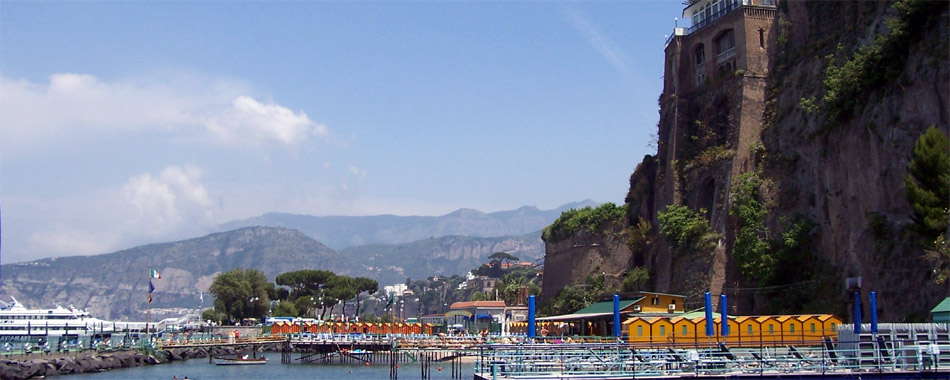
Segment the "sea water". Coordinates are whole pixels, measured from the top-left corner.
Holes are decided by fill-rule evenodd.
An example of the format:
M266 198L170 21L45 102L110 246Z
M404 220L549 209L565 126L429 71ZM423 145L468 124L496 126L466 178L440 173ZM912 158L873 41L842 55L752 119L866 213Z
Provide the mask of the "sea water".
M72 375L61 377L66 380L144 379L171 380L176 376L180 380L187 376L189 380L259 379L270 380L322 379L343 380L349 379L360 380L383 380L390 379L390 367L388 363L376 363L369 366L352 364L281 364L278 353L268 357L269 361L264 365L230 365L220 366L209 363L207 359L194 359L163 364L112 370L107 372ZM429 367L431 379L446 380L452 379L451 362L432 362ZM421 363L400 363L398 370L398 379L421 379ZM474 363L462 363L461 379L472 379L474 371Z

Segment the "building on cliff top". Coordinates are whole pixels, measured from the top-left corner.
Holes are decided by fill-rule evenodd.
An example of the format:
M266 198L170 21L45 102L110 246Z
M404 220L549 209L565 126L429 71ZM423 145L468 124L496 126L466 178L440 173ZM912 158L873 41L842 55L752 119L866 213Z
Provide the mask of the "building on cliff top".
M703 210L712 230L727 236L729 209L729 189L733 178L753 169L753 148L760 143L770 65L775 55L777 10L774 0L692 0L683 11L683 18L691 18L691 27L677 27L667 40L665 48L664 82L659 123L655 193L652 210L662 211L670 204L685 205L693 210ZM707 252L697 252L692 256L675 259L669 249L661 249L654 261L655 289L666 292L690 294L706 291L722 295L727 279L735 277L726 270L730 265L729 245L721 241L712 256ZM701 270L692 270L674 262L687 262ZM746 300L737 300L739 309L747 310Z

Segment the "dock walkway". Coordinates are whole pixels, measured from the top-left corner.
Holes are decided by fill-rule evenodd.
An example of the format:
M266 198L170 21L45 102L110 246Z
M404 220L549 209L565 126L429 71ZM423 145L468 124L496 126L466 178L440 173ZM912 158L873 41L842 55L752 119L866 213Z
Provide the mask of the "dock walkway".
M885 350L873 350L870 357L862 351L823 346L801 347L791 346L731 349L721 344L698 349L640 348L624 343L609 344L539 344L482 346L475 367L474 380L532 379L672 379L686 378L771 379L808 379L812 378L851 379L950 379L950 345L940 344L937 355L929 355L915 345L896 350L890 347Z

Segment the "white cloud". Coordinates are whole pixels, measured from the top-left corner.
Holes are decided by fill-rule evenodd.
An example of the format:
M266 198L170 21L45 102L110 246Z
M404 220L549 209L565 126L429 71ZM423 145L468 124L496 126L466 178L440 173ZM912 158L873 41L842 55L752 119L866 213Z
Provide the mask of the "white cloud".
M303 111L296 112L273 102L260 102L248 94L247 86L231 81L206 81L175 77L144 81L123 81L107 82L87 74L60 73L50 75L48 85L0 76L0 120L5 154L25 153L42 146L77 144L119 134L157 131L168 134L169 139L207 140L227 146L258 148L270 145L293 146L305 143L313 138L327 138L327 126L312 121Z
M302 112L296 113L285 107L272 103L262 103L248 96L238 96L225 111L211 117L205 122L205 126L217 136L223 142L236 145L252 144L258 144L262 142L271 141L290 146L296 145L312 137L323 137L327 135L327 126L310 121L306 114Z
M124 188L125 198L129 204L133 205L138 213L132 220L138 225L147 226L159 233L173 231L180 228L184 223L209 226L214 224L214 215L211 209L212 202L205 187L199 182L202 172L200 168L193 166L182 168L175 166L169 166L156 176L149 173L144 173L130 179Z

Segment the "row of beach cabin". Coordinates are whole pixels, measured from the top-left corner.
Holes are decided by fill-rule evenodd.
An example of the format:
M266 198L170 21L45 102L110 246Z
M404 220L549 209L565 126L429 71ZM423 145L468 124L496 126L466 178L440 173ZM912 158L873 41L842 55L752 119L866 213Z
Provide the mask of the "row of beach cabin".
M837 340L837 327L843 322L833 315L788 315L728 317L728 334L723 334L722 317L714 317L713 335L707 335L706 316L691 318L687 316L665 317L632 317L622 323L629 343L653 345L686 346L707 344L711 342L721 342L734 347L751 346L800 345L820 345L825 338Z
M653 346L684 346L707 345L711 342L721 342L731 346L820 345L825 338L837 340L837 328L842 323L840 319L830 314L814 315L728 316L729 332L724 336L720 316L714 317L713 336L706 335L706 317L701 313L693 313L680 316L636 316L628 318L622 323L622 330L628 343ZM581 335L611 335L612 328L595 319L586 320L577 319L560 321L544 321L536 322L536 331L539 336L550 337ZM511 322L510 332L519 334L527 332L528 322Z
M287 321L280 321L271 325L271 334L276 335L308 333L320 334L324 333L337 334L401 334L405 335L414 334L424 334L431 335L432 331L432 325L428 324L414 323L343 323L336 322L316 323L299 323Z

